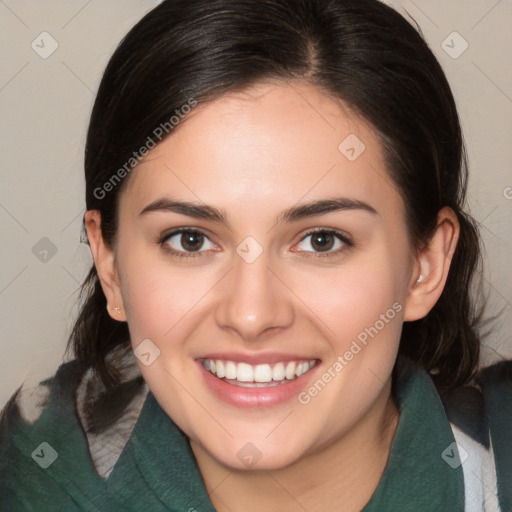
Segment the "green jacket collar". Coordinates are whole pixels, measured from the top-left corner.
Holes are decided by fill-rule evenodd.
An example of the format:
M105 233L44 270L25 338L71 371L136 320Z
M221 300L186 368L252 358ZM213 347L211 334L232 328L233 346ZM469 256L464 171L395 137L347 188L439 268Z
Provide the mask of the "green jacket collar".
M446 511L456 512L464 510L463 474L460 466L453 468L449 463L451 458L458 456L453 452L455 440L442 404L433 382L426 372L410 361L402 359L397 364L394 374L394 395L400 410L400 417L387 466L376 490L363 512L409 511L420 512ZM151 488L159 500L171 510L187 511L191 510L214 511L186 437L169 418L159 405L153 395L149 393L131 437L107 482L114 495L123 497L126 506L132 505L138 494L137 488L143 484ZM133 474L140 472L144 475L145 483L131 482Z

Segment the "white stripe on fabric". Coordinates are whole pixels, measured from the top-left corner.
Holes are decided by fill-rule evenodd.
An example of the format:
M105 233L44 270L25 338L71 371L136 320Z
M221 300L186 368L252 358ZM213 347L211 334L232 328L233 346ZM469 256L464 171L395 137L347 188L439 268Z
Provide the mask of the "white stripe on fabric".
M489 450L473 439L452 423L450 424L456 441L464 477L465 507L465 512L501 512L497 495L497 484L496 469L492 445Z

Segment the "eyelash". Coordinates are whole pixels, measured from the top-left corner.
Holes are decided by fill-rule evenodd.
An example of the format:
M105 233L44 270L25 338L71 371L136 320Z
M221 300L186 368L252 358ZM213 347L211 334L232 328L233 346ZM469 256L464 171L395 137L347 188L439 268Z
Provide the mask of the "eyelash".
M181 251L177 251L169 247L166 243L170 238L178 234L188 233L190 234L201 235L209 239L207 235L200 230L193 228L181 228L162 234L156 241L162 248L162 249L176 257L189 259L192 258L203 257L202 254L204 251L191 252ZM326 228L309 230L301 239L299 243L303 241L309 236L319 233L332 235L344 244L345 247L333 252L331 252L297 251L304 253L306 257L316 258L321 257L331 257L336 255L353 247L353 242L345 235L337 230Z

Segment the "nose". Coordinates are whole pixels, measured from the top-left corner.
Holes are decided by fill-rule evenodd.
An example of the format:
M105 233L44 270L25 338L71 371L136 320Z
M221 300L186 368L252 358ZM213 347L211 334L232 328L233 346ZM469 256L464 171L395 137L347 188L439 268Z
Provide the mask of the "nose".
M277 276L277 272L269 267L269 263L264 253L255 261L249 264L241 258L236 257L233 269L223 282L220 300L216 309L216 322L222 329L234 332L242 341L251 342L261 340L262 336L274 331L278 332L291 326L294 320L294 311L292 301L292 294Z

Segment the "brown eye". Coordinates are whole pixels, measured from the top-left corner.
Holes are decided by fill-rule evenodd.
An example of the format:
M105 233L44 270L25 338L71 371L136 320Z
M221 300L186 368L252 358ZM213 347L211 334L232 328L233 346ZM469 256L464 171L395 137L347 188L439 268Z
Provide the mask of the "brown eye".
M181 234L180 242L183 248L188 251L196 251L200 249L204 241L204 237L202 234L191 232L185 232Z
M352 245L350 241L344 236L342 234L332 230L317 230L307 234L298 245L300 251L312 253L327 253L329 252L336 253L343 249Z
M214 245L202 232L194 230L189 230L182 229L172 233L164 238L163 243L172 249L172 251L178 253L197 252L212 249Z
M312 247L316 250L320 252L328 251L333 248L335 242L335 238L331 233L321 232L317 232L312 235L311 242Z

